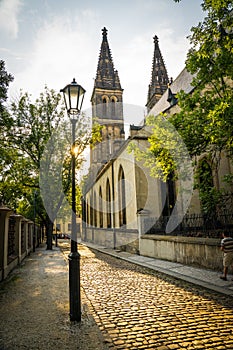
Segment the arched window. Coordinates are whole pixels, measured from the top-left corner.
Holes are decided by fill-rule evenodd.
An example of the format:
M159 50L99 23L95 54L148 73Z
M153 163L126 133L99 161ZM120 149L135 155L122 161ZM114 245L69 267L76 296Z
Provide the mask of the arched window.
M199 191L202 210L202 211L205 216L206 220L210 219L215 217L216 211L216 199L215 194L213 190L214 186L212 169L207 159L203 158L205 159L202 159L199 165L198 171L199 179Z
M112 225L111 214L111 189L109 179L107 179L106 190L106 204L107 208L106 206L107 222L107 226L109 229Z
M102 194L102 189L100 186L99 191L99 227L102 228L103 226L103 209Z
M94 194L93 210L93 224L96 228L97 226L97 206L96 195L96 191Z
M167 181L165 183L163 182L161 183L162 197L164 198L163 201L165 201L165 202L162 213L163 216L170 216L174 207L176 199L175 183L173 180L174 175L172 172L168 177Z
M93 226L93 197L91 194L90 201L90 225Z
M200 188L204 190L204 189L211 188L214 186L213 181L212 170L210 165L206 159L203 159L200 163L198 172L199 174L199 176Z
M106 98L103 98L102 103L103 101L103 116L105 116L106 118L107 112L107 102Z
M114 117L115 117L115 100L113 97L111 100L111 116Z
M88 226L90 223L90 219L89 204L87 199L86 204L86 212L87 218L86 218Z
M118 177L118 197L119 215L119 225L121 226L126 225L126 202L125 183L125 177L124 172L122 167L121 165L119 170Z

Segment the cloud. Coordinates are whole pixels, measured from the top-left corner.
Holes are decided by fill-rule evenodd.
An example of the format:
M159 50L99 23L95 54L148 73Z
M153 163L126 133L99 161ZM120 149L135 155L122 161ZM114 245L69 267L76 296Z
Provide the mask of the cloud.
M45 85L58 91L75 78L77 82L81 84L91 94L90 89L93 89L93 77L95 76L98 56L98 41L86 30L86 26L82 26L84 21L90 25L94 20L93 13L86 11L77 17L64 14L61 16L55 16L44 22L35 35L33 46L30 47L27 56L28 64L24 70L17 74L12 91L20 88L32 94L33 98L37 98L39 93L43 91ZM93 47L97 47L95 57L93 54Z
M79 10L71 14L68 10L63 11L62 15L52 15L45 18L33 36L33 42L28 44L23 53L25 63L22 70L15 75L15 79L10 89L11 96L17 95L20 88L32 94L33 98L37 98L39 94L43 90L45 85L58 91L74 79L87 90L83 108L89 108L91 95L94 85L100 47L102 38L101 29L105 24L97 11L86 7L84 10ZM119 40L115 25L109 27L108 39L115 67L118 71L122 87L124 91L124 103L145 106L147 99L148 86L151 78L152 61L154 49L153 37L156 33L159 38L159 42L169 76L175 78L184 67L184 62L188 46L182 35L174 33L170 23L160 22L155 33L151 28L125 36Z
M185 66L185 60L188 49L188 41L184 40L183 35L177 36L175 42L173 39L175 35L168 23L161 23L156 32L146 31L142 34L136 35L132 38L130 42L126 42L118 48L114 48L114 52L117 52L118 56L113 60L117 62L116 67L119 72L122 88L124 88L124 102L129 103L139 103L144 106L147 101L148 86L150 83L151 77L152 63L154 51L154 45L153 38L156 33L159 39L159 46L168 72L168 76L175 79Z
M18 16L22 4L21 0L1 0L0 3L0 28L8 33L11 37L16 38L17 38L18 30Z

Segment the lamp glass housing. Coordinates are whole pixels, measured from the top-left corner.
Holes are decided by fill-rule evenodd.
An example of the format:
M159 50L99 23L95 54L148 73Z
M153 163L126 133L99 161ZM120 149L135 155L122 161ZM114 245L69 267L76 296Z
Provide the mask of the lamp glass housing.
M80 113L82 106L84 95L86 91L85 90L81 85L77 84L77 83L74 78L72 82L72 83L67 85L64 89L60 90L63 94L66 108L69 115L74 115Z

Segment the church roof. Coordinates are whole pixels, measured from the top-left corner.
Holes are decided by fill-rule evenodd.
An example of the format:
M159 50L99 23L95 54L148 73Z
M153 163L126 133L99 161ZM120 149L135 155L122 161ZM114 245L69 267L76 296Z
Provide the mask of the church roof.
M180 73L175 80L171 83L169 87L167 87L165 92L161 98L159 100L148 113L148 115L152 115L156 116L160 113L164 113L167 109L171 107L171 105L169 101L169 90L171 91L174 96L179 92L182 90L186 93L191 93L191 92L194 88L192 85L193 75L189 72L187 71L186 66Z
M122 90L118 74L118 71L114 69L114 65L112 57L110 48L109 47L107 36L107 29L104 27L102 30L102 37L103 35L101 46L98 63L96 77L94 86L95 88L112 89L118 89Z
M154 95L160 95L160 96L166 91L169 81L167 72L165 64L159 46L159 40L157 36L155 35L153 39L154 39L154 53L153 57L152 68L151 81L149 85L147 103L148 104Z

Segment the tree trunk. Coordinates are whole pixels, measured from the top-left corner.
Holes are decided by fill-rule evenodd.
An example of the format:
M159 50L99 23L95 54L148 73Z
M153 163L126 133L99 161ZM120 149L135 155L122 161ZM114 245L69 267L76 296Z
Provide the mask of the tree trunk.
M47 216L46 221L46 228L47 244L47 250L52 250L52 241L53 227L53 223L50 219L49 216Z

